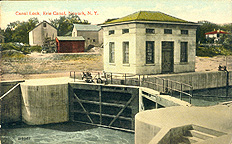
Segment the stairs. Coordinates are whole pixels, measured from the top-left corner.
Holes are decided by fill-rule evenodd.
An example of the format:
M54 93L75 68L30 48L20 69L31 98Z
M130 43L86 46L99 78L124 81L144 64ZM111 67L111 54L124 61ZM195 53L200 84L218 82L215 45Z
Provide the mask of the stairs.
M194 125L192 125L192 129L187 131L186 132L183 137L183 139L182 143L188 143L188 144L200 142L213 138L219 137L226 134L226 133L221 132L214 130L198 126Z

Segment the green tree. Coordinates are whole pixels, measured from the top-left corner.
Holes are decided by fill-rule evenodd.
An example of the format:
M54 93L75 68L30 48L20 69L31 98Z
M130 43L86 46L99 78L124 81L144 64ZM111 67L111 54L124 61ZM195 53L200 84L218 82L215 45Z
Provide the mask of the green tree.
M39 22L37 18L29 18L31 19L27 19L29 20L25 22L21 22L19 21L13 22L7 25L7 27L4 32L4 37L5 35L6 42L16 42L27 43L28 45L29 41L29 33Z
M197 29L197 34L196 32L197 36L197 44L200 40L200 43L206 43L205 33L213 31L219 29L220 27L219 25L206 21L200 21L197 23L201 24Z
M70 16L65 17L67 16L60 16L60 18L56 19L50 19L50 23L55 27L56 27L58 32L58 36L63 36L67 33L71 31L72 31L73 27L73 24L78 23L87 24L91 24L86 20L81 20L78 15L68 15Z

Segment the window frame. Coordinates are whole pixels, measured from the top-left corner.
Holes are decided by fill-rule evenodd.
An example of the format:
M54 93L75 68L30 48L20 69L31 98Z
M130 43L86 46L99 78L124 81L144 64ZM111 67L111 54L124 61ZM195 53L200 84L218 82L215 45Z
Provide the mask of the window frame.
M107 31L110 33L107 34L111 35L115 34L115 30L111 30Z
M188 61L188 42L181 42L180 49L180 62L183 63L187 63Z
M155 53L154 55L155 49L155 41L146 41L146 54L145 52L146 56L146 64L154 64L155 62ZM148 47L151 43L151 49L148 48L150 47ZM152 59L147 59L150 57Z
M122 34L124 34L129 33L129 29L122 29Z
M115 42L109 42L109 63L115 63Z
M123 51L123 64L129 64L129 41L126 41L122 43ZM128 46L127 47L127 45L128 45Z
M172 34L172 29L164 29L164 34Z
M44 21L43 26L45 29L47 26L47 25Z
M187 30L181 30L181 34L184 35L188 35L189 33L189 31Z
M155 29L150 28L146 28L145 30L146 34L155 34ZM151 33L151 31L152 31L152 32Z

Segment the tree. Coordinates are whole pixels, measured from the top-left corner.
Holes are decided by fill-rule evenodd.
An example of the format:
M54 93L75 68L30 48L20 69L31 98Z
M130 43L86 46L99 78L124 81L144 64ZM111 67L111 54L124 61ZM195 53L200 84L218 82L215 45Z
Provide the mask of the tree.
M39 22L37 18L31 18L26 22L21 22L19 21L13 22L7 25L7 27L5 31L4 30L4 34L6 41L7 42L16 42L27 43L28 45L29 41L29 33Z
M210 32L216 30L220 28L219 25L206 21L200 21L197 23L201 24L197 29L197 34L196 32L197 38L197 44L198 42L202 43L206 43L205 33Z
M50 19L50 23L56 28L57 28L58 34L58 36L63 36L67 33L71 31L72 31L73 27L73 24L79 23L86 24L90 24L87 20L83 20L83 21L80 19L78 15L71 15L73 14L69 15L68 17L64 16L60 16L60 18L56 19L52 20L54 19Z

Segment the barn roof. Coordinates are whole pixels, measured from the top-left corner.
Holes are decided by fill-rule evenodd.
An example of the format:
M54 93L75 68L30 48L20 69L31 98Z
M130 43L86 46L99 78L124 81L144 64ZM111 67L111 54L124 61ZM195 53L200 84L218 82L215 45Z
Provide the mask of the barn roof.
M216 30L211 32L205 33L205 35L214 34L231 34L221 30Z
M136 12L127 16L121 18L106 22L103 24L110 24L122 22L135 21L150 21L167 22L171 22L188 23L194 23L192 22L191 22L174 17L158 11L140 11Z
M44 19L43 21L36 25L30 32L34 30L36 28L43 23L47 23L48 24L57 30L58 29L46 21Z
M81 36L72 37L70 36L57 36L56 38L61 41L79 41L86 40Z
M100 26L87 24L73 24L77 31L98 31L102 28Z

